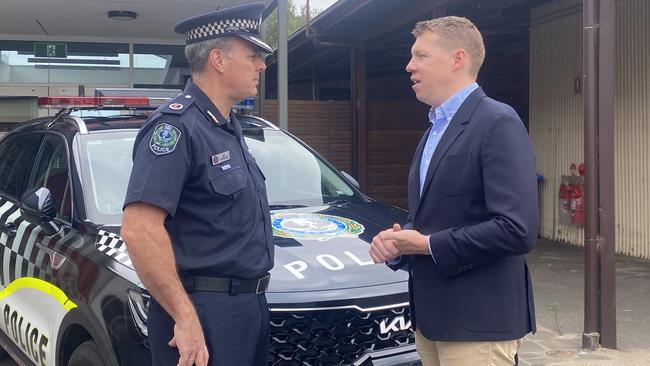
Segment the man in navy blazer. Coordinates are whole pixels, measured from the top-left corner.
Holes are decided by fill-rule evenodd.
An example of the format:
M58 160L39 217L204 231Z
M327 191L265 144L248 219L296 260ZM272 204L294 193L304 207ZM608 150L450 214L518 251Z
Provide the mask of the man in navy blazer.
M416 329L416 346L425 366L498 365L514 365L521 339L528 333L536 331L532 286L525 255L533 248L537 237L538 214L535 157L527 132L521 120L511 107L488 97L475 82L485 54L481 33L468 19L456 17L445 17L417 23L413 32L416 39L411 51L412 57L406 69L410 73L416 98L432 107L429 116L431 124L419 143L410 169L408 187L409 217L403 229L397 224L377 235L372 242L370 254L376 263L387 262L391 268L408 270L412 321Z

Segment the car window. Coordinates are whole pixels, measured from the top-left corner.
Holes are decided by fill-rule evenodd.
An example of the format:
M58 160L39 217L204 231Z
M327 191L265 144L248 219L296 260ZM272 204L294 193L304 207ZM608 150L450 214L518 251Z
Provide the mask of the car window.
M268 199L271 206L283 206L287 205L314 206L341 200L363 201L360 195L331 168L297 141L282 131L253 128L243 130L246 142L266 178ZM132 150L137 131L122 130L101 132L80 136L78 153L84 190L85 207L88 218L95 223L107 225L120 225L122 210L132 166Z
M71 187L69 174L67 146L64 139L58 136L52 135L48 135L44 141L34 173L34 179L29 183L30 188L34 187L45 187L51 192L57 211L57 217L67 221L71 220Z
M252 154L266 178L266 184L269 203L272 206L292 205L315 206L341 200L361 200L349 184L324 162L301 144L282 131L259 129L244 129L244 136Z
M30 135L8 136L2 140L0 147L0 192L6 195L19 199L22 194L25 190L31 172L32 166L41 143L42 135L36 134Z
M81 172L84 188L85 208L88 216L93 222L110 225L118 225L121 221L122 208L125 197L132 165L132 151L137 131L107 131L81 136L79 148L79 155L78 160L82 163Z

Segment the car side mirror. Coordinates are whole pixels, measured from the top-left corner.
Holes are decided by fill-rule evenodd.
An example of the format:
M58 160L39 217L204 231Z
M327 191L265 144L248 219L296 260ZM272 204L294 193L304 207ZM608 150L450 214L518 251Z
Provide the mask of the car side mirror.
M27 221L33 224L41 226L46 235L51 235L59 231L59 227L53 221L56 216L56 207L51 193L46 187L41 187L28 190L23 194L19 205L22 217Z
M351 175L348 173L344 171L340 171L341 174L351 183L358 189L361 189L360 185L356 179Z

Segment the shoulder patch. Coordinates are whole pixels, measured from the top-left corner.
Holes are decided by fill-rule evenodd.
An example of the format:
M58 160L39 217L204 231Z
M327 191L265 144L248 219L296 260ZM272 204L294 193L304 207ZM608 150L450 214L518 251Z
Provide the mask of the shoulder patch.
M167 123L159 123L155 127L150 140L150 150L156 155L164 155L174 151L182 133L177 127Z

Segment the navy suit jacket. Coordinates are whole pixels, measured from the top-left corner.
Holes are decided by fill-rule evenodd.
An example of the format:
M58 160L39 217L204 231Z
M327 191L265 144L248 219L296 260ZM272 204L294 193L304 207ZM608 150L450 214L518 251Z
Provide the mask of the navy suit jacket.
M535 158L528 134L521 120L511 107L490 98L479 88L469 95L453 118L433 154L421 197L419 187L419 170L422 152L428 135L428 129L419 143L410 170L408 187L409 219L404 228L413 228L424 234L431 234L430 244L435 261L428 255L403 256L396 265L388 265L394 269L408 269L410 274L411 313L413 323L427 339L439 341L496 341L518 339L535 330L535 320L532 287L525 255L532 249L537 239L538 221L538 209Z

